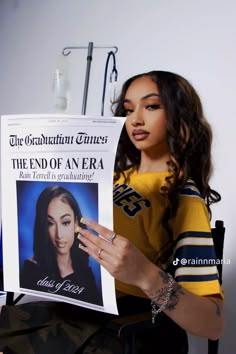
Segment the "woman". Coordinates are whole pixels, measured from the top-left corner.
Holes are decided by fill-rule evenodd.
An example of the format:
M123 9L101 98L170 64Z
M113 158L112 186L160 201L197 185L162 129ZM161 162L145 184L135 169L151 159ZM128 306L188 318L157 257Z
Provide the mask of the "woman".
M206 266L193 265L190 260L200 258L209 261L215 258L213 243L210 230L210 204L220 201L220 195L210 188L209 181L212 169L211 158L211 129L204 117L200 100L196 92L187 80L176 74L160 71L155 71L130 78L123 86L117 105L115 116L128 116L119 143L115 170L114 193L114 231L85 218L81 220L89 229L80 228L80 248L108 270L116 279L117 299L120 316L150 309L150 319L158 325L144 335L140 334L137 339L139 348L135 348L135 353L186 354L188 350L186 331L196 335L216 340L223 334L223 298L216 267L211 263ZM81 309L77 308L78 312L77 336L74 336L77 350L70 353L121 354L122 350L117 343L117 339L111 336L109 331L103 330L112 317L102 313L85 311L86 323L81 322ZM80 340L80 334L88 333L87 328L97 324L100 331L86 339L86 343ZM49 351L51 342L49 338L45 345ZM103 238L95 236L92 230L103 236ZM186 260L185 266L180 262ZM55 347L57 352L61 348ZM61 338L58 334L57 341Z
M118 305L131 297L129 312L137 298L144 306L151 300L152 321L163 321L164 329L156 342L156 353L187 353L186 337L181 329L196 335L216 340L222 335L223 325L223 297L218 278L217 267L210 262L215 256L209 218L211 204L220 200L220 195L209 186L209 179L212 171L211 154L212 133L209 125L204 117L201 102L196 92L189 82L177 74L160 71L154 71L135 76L125 82L116 109L115 116L127 116L125 126L119 142L115 171L114 200L114 232L90 220L83 219L83 222L90 230L80 229L81 248L88 254L93 257L115 277L118 297ZM199 265L193 261L200 258L204 259L206 266ZM95 237L91 230L101 234L106 240ZM148 337L144 349L149 342Z
M36 207L36 215L34 229L34 254L32 259L25 261L21 277L20 285L22 287L75 298L79 300L101 305L102 300L95 283L93 273L88 264L88 255L86 255L78 249L77 231L81 213L77 202L71 193L63 187L55 186L51 186L42 191L38 199Z

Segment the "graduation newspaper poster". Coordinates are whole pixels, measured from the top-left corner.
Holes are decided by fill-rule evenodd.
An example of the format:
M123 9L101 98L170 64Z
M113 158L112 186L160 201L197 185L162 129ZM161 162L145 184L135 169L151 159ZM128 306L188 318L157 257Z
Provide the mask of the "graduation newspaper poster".
M104 312L117 314L114 279L103 267L79 247L78 226L81 216L96 221L113 230L113 172L117 145L125 118L115 117L56 115L7 115L1 117L1 169L2 223L4 290L31 295L57 301L62 301Z

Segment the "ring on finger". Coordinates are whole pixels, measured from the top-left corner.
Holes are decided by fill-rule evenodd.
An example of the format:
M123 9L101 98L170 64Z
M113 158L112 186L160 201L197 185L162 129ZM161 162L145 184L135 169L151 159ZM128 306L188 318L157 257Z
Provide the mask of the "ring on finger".
M97 253L99 259L103 259L101 257L101 252L104 250L100 248Z
M114 239L118 236L117 235L114 231L110 238L108 238L108 241L112 243L113 243Z

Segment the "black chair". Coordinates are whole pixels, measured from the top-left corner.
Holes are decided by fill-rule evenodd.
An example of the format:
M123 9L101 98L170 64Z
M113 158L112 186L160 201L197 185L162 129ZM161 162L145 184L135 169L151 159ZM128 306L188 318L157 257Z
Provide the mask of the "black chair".
M153 330L153 326L151 320L151 316L150 311L144 313L117 319L111 322L110 326L121 338L123 342L123 354L135 354L136 352L135 346L137 338L141 335L139 334L148 331ZM223 257L223 253L224 239L225 231L224 222L220 220L216 220L214 229L212 227L212 235L214 243L215 248L216 258L221 260ZM208 339L208 354L218 354L219 340L212 340ZM220 284L222 284L222 264L217 264L217 267L219 275Z
M110 321L107 327L107 330L111 335L120 337L123 344L123 354L136 354L136 342L143 334L154 330L158 331L158 324L154 326L152 324L150 311L147 312L135 314L131 316L119 317L117 319ZM212 227L212 233L215 249L217 259L223 259L223 253L224 239L225 229L223 221L217 220L213 229ZM218 352L219 340L214 341L212 340L208 340L208 354L217 354ZM15 300L14 297L14 293L10 292L7 292L6 305L13 305L17 304L24 294L19 295ZM222 264L217 265L219 276L219 280L222 285Z
M223 255L224 241L225 231L224 222L218 219L215 223L215 228L212 228L212 235L214 243L216 256L217 259L221 260L223 259ZM208 354L218 354L219 340L215 340L215 341L209 339L208 342ZM221 263L217 265L219 275L219 279L221 285L222 283L222 263Z

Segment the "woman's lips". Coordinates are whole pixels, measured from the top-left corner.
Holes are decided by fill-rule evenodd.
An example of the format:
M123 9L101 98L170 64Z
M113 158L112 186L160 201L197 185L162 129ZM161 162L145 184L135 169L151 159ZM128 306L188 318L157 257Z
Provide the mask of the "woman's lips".
M60 248L64 248L66 244L65 242L56 242L57 247Z
M132 135L136 141L139 141L144 140L148 137L149 133L146 131L138 129L139 130L134 130L132 133Z

